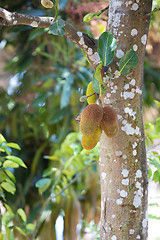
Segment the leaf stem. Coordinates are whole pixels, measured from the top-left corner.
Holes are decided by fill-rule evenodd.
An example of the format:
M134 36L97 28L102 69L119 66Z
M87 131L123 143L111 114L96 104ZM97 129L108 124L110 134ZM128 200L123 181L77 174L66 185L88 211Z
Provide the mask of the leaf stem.
M55 17L54 21L56 21L58 16L59 8L59 0L57 0L55 8Z
M109 5L103 9L99 12L95 14L92 15L94 16L100 16L101 14L109 9Z

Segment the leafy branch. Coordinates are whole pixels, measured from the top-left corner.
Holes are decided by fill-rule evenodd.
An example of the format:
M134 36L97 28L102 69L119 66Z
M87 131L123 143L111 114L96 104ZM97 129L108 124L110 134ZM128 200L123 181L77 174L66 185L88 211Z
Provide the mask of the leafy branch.
M77 174L63 189L56 194L55 195L51 195L44 203L39 216L37 220L35 229L32 235L31 240L35 240L33 239L35 238L41 223L41 218L42 214L45 210L50 201L59 196L60 195L72 185L78 178L80 176L89 168L92 167L92 166L97 164L97 162L93 162L87 166L78 173Z
M116 75L108 71L109 69L108 65L109 66L113 61L114 57L114 53L117 47L117 42L113 35L109 32L105 32L100 35L100 36L98 40L98 46L97 50L101 61L97 66L94 73L92 81L93 87L95 93L99 94L99 100L106 91L106 83L110 81L109 80L114 78L116 76L122 74L127 74L129 71L137 66L139 60L137 55L135 51L131 49L128 51L126 53L120 60L119 65L119 71Z

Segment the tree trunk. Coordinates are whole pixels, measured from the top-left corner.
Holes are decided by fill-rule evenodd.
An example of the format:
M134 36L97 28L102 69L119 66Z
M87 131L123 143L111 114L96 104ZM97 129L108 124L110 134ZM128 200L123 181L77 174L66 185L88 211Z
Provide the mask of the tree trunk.
M132 1L110 0L107 31L109 31L113 34L117 41L118 46L115 55L116 57L114 62L111 66L112 72L116 72L120 58L129 50L133 48L136 52L139 58L138 66L126 75L117 76L114 80L108 83L107 91L102 97L103 106L110 104L117 112L119 120L119 133L114 139L107 138L103 132L100 142L100 158L99 162L101 181L101 240L111 239L112 240L147 239L148 232L147 213L147 205L148 177L144 134L142 116L142 92L143 70L145 47L147 39L149 23L149 18L144 19L143 16L151 11L152 0L137 0Z

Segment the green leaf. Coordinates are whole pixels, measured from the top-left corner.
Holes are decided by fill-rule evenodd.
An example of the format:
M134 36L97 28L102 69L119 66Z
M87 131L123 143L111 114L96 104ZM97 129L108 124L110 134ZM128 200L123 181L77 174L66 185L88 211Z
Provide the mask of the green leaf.
M0 144L5 143L3 142L7 142L6 141L2 134L0 134Z
M154 100L154 101L158 108L160 108L160 101Z
M104 84L100 84L101 91L101 95L103 95L106 91L106 85Z
M21 149L18 144L14 143L7 143L6 146L19 150L21 150Z
M58 35L63 36L65 33L65 29L64 28L65 24L64 21L59 19L60 20L57 20L50 25L49 30L53 35Z
M156 182L160 181L160 175L158 171L158 170L154 172L153 177L154 182Z
M9 178L15 183L16 181L15 177L12 173L12 172L7 169L5 169L5 171Z
M44 178L40 180L36 183L36 187L40 188L39 189L39 193L41 194L47 190L51 183L51 180L48 178Z
M153 151L151 154L153 157L154 158L149 158L150 162L158 169L160 175L160 162L159 158L156 154L155 152L155 155Z
M150 214L148 214L148 217L152 219L160 220L160 217ZM157 237L156 239L158 240Z
M48 169L44 170L43 175L43 177L46 177L52 174L56 171L57 171L57 168L46 168Z
M16 163L12 161L8 160L6 160L3 165L4 169L6 167L17 168L20 166Z
M93 76L92 83L93 88L96 93L100 94L100 89L98 80L94 77L96 76Z
M94 73L94 77L99 81L97 82L103 83L101 75L102 63L99 63L96 68L95 72Z
M42 178L44 179L40 179L40 180L36 182L35 186L38 188L42 188L51 181L49 178Z
M27 236L26 235L25 231L20 228L21 227L16 227L16 228L23 236Z
M23 222L26 222L27 221L27 217L26 214L22 208L19 208L17 211L17 212L21 218Z
M152 175L152 171L150 167L148 167L148 178L150 179Z
M5 158L15 163L16 163L21 166L25 168L27 168L27 167L21 159L15 156L6 156Z
M8 192L11 192L9 193L14 194L16 190L14 183L13 184L10 180L10 182L6 181L8 182L3 182L1 185L2 188Z
M96 93L100 94L101 92L101 95L105 93L106 89L106 87L104 83L102 82L103 83L99 83L97 79L93 76L92 83L93 88Z
M91 20L94 16L94 14L90 13L86 14L83 18L83 21L86 22Z
M27 230L34 231L35 227L35 225L31 223L30 223L26 225Z
M4 151L3 147L4 146L0 147L0 152L5 152L5 149Z
M9 177L5 174L4 169L0 169L0 181L2 182L4 181Z
M120 73L125 74L129 72L129 71L137 66L139 60L137 55L135 51L131 49L132 50L127 51L126 53L121 59L119 63L119 69Z
M109 65L113 60L114 56L114 52L117 47L117 43L116 40L113 35L109 32L106 32L102 33L98 40L98 52L101 59L104 65L105 66Z
M7 209L7 213L8 212L10 216L14 216L15 215L12 210L10 206L8 204L4 204L6 209Z

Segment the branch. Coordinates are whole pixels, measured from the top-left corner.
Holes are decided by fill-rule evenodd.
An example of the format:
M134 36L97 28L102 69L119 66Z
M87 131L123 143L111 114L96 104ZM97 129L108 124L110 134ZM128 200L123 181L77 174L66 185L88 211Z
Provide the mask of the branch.
M94 70L100 61L100 59L97 50L97 40L86 34L79 31L74 27L70 24L63 20L62 20L65 24L64 29L65 27L65 36L69 39L73 41L75 43L81 48L88 58L93 68ZM54 22L54 18L52 17L41 17L30 15L25 14L21 14L14 12L10 12L5 9L0 7L0 26L4 26L27 25L33 27L45 28L49 28L50 24Z
M151 16L158 11L160 11L160 8L154 8L151 12L144 15L143 18L145 20L149 17Z
M159 143L157 144L156 144L152 146L147 149L147 153L148 153L153 149L160 145L160 143Z
M52 200L63 193L66 189L67 189L76 181L78 177L82 175L88 168L92 167L92 166L97 164L97 162L92 162L91 164L87 166L83 169L68 183L61 191L54 195L52 195L45 201L40 214L37 221L35 229L32 235L31 240L34 240L37 234L38 230L40 226L40 222L42 214L51 200Z

